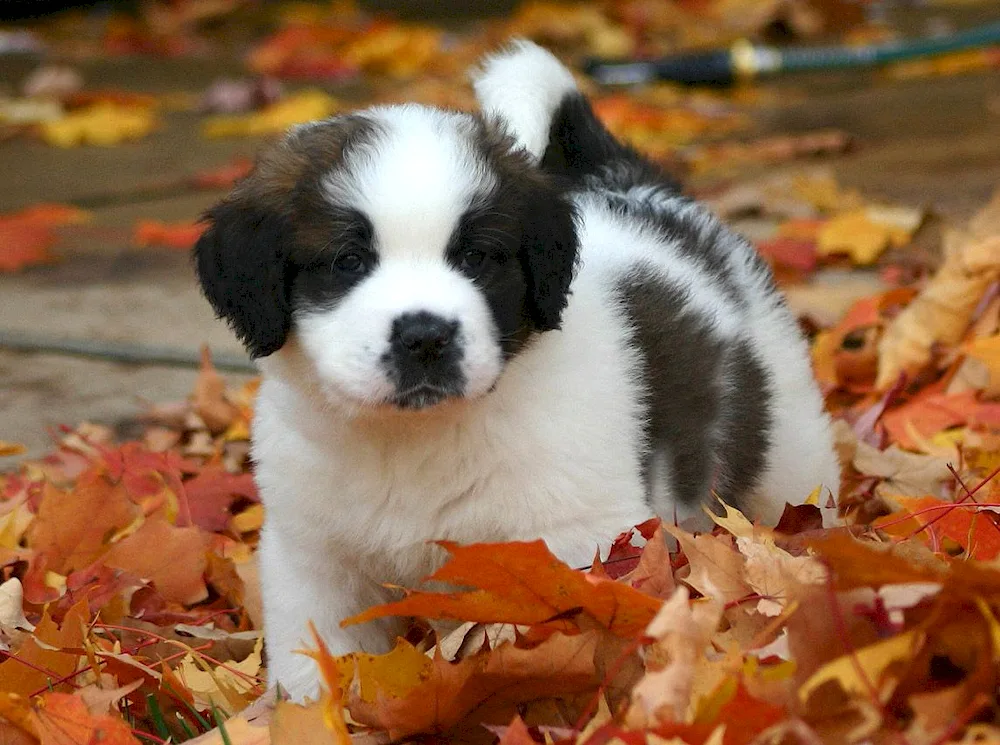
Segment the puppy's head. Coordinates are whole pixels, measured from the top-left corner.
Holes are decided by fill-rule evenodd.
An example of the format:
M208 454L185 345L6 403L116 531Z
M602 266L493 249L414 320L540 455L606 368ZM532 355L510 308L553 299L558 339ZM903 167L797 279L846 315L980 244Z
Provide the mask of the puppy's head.
M537 333L558 328L567 299L577 251L573 209L565 194L534 165L534 159L496 126L477 117L416 106L383 107L300 127L260 158L253 174L207 216L211 224L195 249L198 274L206 296L257 358L278 352L292 336L328 399L354 406L428 407L450 398L474 398L491 390L506 364Z

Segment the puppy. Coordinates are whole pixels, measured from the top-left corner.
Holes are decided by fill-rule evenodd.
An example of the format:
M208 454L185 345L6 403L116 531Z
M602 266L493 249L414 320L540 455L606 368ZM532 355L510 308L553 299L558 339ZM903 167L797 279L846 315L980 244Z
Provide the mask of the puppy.
M294 128L281 143L260 157L254 172L208 215L210 226L196 247L197 272L207 298L259 361L263 379L255 412L253 458L267 514L259 549L270 675L297 699L318 693L316 665L300 653L311 619L334 653L386 651L397 628L389 621L342 629L340 620L393 597L382 583L413 586L442 559L432 539L472 542L543 539L562 560L580 567L620 532L656 514L668 520L697 514L713 492L756 518L774 521L786 501L801 502L819 483L835 493L840 481L828 423L810 368L806 346L767 269L750 246L604 129L562 65L545 50L524 41L486 61L475 83L482 116L412 106L379 107Z

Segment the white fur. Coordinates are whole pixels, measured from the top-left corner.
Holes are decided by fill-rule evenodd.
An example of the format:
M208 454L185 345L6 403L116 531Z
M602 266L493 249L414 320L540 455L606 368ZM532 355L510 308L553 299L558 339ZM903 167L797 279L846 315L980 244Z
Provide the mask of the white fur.
M472 282L444 262L445 249L462 213L495 186L493 177L469 146L470 121L466 116L415 105L371 108L365 115L376 124L378 142L373 146L348 152L341 167L327 176L322 185L331 204L358 208L372 221L379 264L371 276L332 309L315 308L300 314L296 320L299 340L306 355L312 360L329 402L339 406L345 415L361 407L386 403L396 390L379 363L388 348L392 322L406 312L428 311L458 324L463 353L461 368L466 381L466 396L475 398L491 388L500 372L501 358L489 309Z
M480 71L474 77L474 89L484 115L499 117L507 124L509 132L521 146L537 160L541 159L548 141L552 116L564 96L577 88L572 75L549 51L527 41L515 41L503 52L486 59Z
M582 567L619 532L652 516L641 471L644 432L640 358L614 288L623 276L641 267L688 289L686 313L724 339L748 339L773 380L771 449L752 512L772 521L785 501L799 502L821 481L835 492L838 479L828 422L810 372L807 351L790 313L751 265L747 245L734 240L731 263L748 303L740 310L715 278L660 236L609 211L601 198L579 197L581 261L560 331L543 332L501 370L486 306L474 285L446 266L442 246L462 209L489 181L461 140L465 119L416 107L378 111L385 130L373 153L323 184L331 200L354 200L372 216L381 264L334 309L302 313L286 346L260 362L264 378L257 401L253 453L267 517L259 545L271 682L279 682L297 699L317 694L315 662L294 652L306 645L306 620L311 619L334 653L386 651L395 627L389 621L340 629L340 620L393 597L381 584L415 585L436 567L442 556L428 541L446 539L462 542L544 539L563 561ZM383 402L390 387L375 365L392 319L400 312L426 309L461 322L468 354L465 372L472 384L469 396L413 412L366 404ZM506 56L490 59L476 89L486 108L506 118L519 141L537 157L544 148L548 118L572 77L547 53L523 43ZM648 189L627 195L669 209L688 209L708 229L710 217L662 192ZM670 520L671 493L663 460L654 496L659 512Z

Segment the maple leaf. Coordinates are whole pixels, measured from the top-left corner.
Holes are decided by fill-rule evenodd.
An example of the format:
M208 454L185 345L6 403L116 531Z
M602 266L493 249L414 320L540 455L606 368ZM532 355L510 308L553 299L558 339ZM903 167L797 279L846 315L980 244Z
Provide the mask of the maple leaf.
M157 125L155 113L151 107L105 101L81 109L58 120L42 122L39 126L42 139L50 145L66 148L84 145L110 146L126 141L141 139L150 133Z
M799 697L804 702L822 685L829 682L836 682L849 694L867 694L871 685L880 687L887 669L896 663L909 661L914 657L924 641L924 635L915 629L905 633L853 651L826 664L814 673L799 689Z
M632 690L630 707L625 720L632 727L652 726L661 721L686 722L699 661L703 658L705 649L717 628L722 615L722 605L712 600L689 603L689 593L685 587L678 587L674 594L661 608L647 629L647 634L656 639L657 656L668 661L662 667L648 671Z
M319 90L304 90L289 95L257 112L235 116L218 116L209 118L204 124L202 131L205 137L218 138L240 136L252 136L281 133L293 125L326 118L337 112L339 104L334 98Z
M240 409L227 397L225 381L213 365L209 348L205 345L201 351L201 363L193 395L193 408L213 434L224 432L240 418Z
M53 260L50 250L55 244L57 239L55 228L59 226L82 223L90 219L89 214L76 208L57 204L38 204L21 210L17 212L0 215L0 272L12 272L30 266L47 263Z
M881 418L881 422L894 442L905 448L915 449L924 441L944 430L965 423L974 416L979 404L976 393L971 391L949 395L936 392L932 389L925 389L911 400L886 412Z
M197 242L206 228L206 224L201 222L186 222L166 223L161 221L145 219L137 221L134 226L133 237L135 244L141 247L161 247L184 251L190 250Z
M663 534L664 527L658 525L643 548L636 565L632 571L621 577L621 581L625 582L644 593L660 599L666 599L674 593L675 585L670 557Z
M67 612L61 626L57 626L46 611L36 627L32 636L28 637L17 652L0 664L0 677L3 692L27 697L48 690L53 686L64 685L63 678L76 670L79 659L79 652L84 636L84 625L89 619L89 612L85 601L80 601Z
M725 604L739 600L753 593L744 578L745 559L729 540L709 534L694 536L678 528L664 524L663 529L676 539L688 560L692 571L683 581L706 597L715 599Z
M183 487L187 497L190 510L190 517L193 523L207 531L220 532L228 527L233 517L229 510L232 504L239 499L246 499L256 502L260 501L252 474L247 473L233 474L217 466L205 466L192 478L184 482Z
M384 730L395 740L421 733L443 733L456 726L473 711L485 706L505 712L509 719L512 705L542 698L562 697L593 690L600 682L594 663L599 632L592 631L570 636L557 633L532 649L521 649L508 642L493 650L486 650L455 663L449 662L437 654L405 693L397 696L379 695L373 703L367 703L350 688L347 703L352 718L361 723Z
M61 693L47 693L31 705L32 718L41 745L140 745L140 741L134 737L127 723L120 717L112 715L95 715L90 713L84 700L79 696Z
M951 478L947 459L935 456L907 452L900 449L898 445L893 445L882 451L863 442L857 442L853 466L861 473L868 476L874 476L884 479L884 493L905 496L920 496L940 493L943 483Z
M191 605L205 599L209 593L204 581L204 574L208 564L209 536L197 527L177 528L162 518L154 517L145 521L137 531L112 546L101 560L109 566L119 568L152 581L165 599L187 605Z
M129 497L123 484L112 484L99 467L92 467L80 477L75 487L70 490L61 490L46 483L37 516L28 531L28 545L46 557L50 571L66 572L89 566L107 550L107 540L116 532L124 529L141 517L141 510Z
M902 373L914 374L930 361L932 347L936 344L955 345L961 340L984 293L1000 274L1000 192L996 192L989 205L974 217L964 231L952 231L945 236L943 264L913 302L888 325L879 346L879 369L875 384L880 391L889 388Z
M929 557L926 561L917 562L918 557L906 552L904 545L881 544L868 541L861 541L843 533L832 534L809 541L809 545L826 566L831 570L834 584L837 589L846 590L862 587L879 587L892 584L940 582L946 577L947 567Z
M915 535L933 547L940 547L942 538L947 538L963 548L969 558L986 561L994 559L1000 554L1000 529L987 514L983 514L974 503L956 504L929 497L914 498L898 496L891 499L900 506L901 511L878 519L873 525L893 535L906 537Z
M388 616L416 616L488 623L541 624L565 614L582 614L598 625L619 636L632 637L642 632L661 605L660 601L623 584L605 579L592 579L556 559L541 540L527 543L485 544L460 546L452 542L439 542L451 555L448 562L427 579L479 589L446 594L414 591L400 601L375 607L341 622L345 626Z

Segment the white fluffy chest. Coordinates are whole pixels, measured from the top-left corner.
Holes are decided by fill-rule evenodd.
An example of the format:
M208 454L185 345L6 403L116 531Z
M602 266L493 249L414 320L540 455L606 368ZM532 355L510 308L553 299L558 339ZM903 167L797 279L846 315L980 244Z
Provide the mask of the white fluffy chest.
M427 541L446 539L461 542L544 539L567 562L584 565L619 532L650 516L640 469L643 417L624 326L598 295L584 290L575 295L561 332L550 332L511 362L496 390L481 400L436 414L400 417L394 420L343 421L336 412L325 412L282 379L265 379L258 402L254 449L258 479L272 526L322 563L324 556L354 557L362 570L379 582L414 582L434 568L435 551Z

